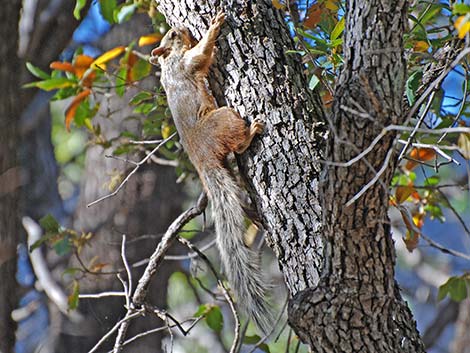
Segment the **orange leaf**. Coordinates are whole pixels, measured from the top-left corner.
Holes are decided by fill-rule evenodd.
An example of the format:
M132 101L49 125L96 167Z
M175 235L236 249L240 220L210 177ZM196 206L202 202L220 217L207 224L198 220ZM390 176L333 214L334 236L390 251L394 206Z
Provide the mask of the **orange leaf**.
M126 49L127 48L123 46L119 46L112 49L106 52L100 56L92 62L91 67L94 68L103 64L115 58L123 53Z
M413 50L416 52L426 52L429 48L429 44L425 41L418 41L414 43Z
M396 203L401 204L407 200L408 198L415 190L413 186L399 186L396 188L395 195Z
M419 163L420 162L428 161L434 158L435 158L436 154L435 150L430 148L413 148L409 155L409 157L414 160L412 160L408 161L405 166L406 170L411 170L415 168Z
M96 72L94 71L90 73L84 78L82 85L83 84L84 87L91 88L93 82L96 77Z
M75 73L75 70L71 63L67 62L63 62L55 61L50 64L50 68L56 70L64 71L68 72Z
M138 41L138 46L141 47L154 44L156 43L162 39L163 35L159 33L152 33L154 34L145 35L140 37Z
M321 3L315 3L308 9L307 14L307 15L304 22L304 26L308 28L313 28L318 25L318 24L321 20L321 16L324 10L324 5Z
M90 95L91 91L90 89L87 89L76 95L72 102L67 109L66 113L65 124L67 131L70 132L70 125L75 116L76 112L77 109L79 105L84 99Z
M415 232L411 231L407 231L406 235L403 239L404 242L408 251L411 252L415 249L417 248L419 241L419 234Z
M91 57L87 55L77 55L75 58L73 65L75 69L77 77L81 79L86 71L90 66L93 62L95 60Z
M132 69L135 64L138 60L138 56L131 52L128 57L127 63L126 82L126 83L130 83L134 81L133 77L132 76Z

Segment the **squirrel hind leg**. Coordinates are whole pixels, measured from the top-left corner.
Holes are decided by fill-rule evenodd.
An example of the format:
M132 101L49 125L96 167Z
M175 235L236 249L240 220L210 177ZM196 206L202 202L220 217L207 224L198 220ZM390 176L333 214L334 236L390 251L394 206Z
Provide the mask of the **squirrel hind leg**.
M245 140L241 142L239 146L235 149L235 152L239 154L243 153L250 145L253 139L257 134L261 134L263 132L264 128L264 123L263 123L258 119L254 119L250 126L247 130L247 132Z

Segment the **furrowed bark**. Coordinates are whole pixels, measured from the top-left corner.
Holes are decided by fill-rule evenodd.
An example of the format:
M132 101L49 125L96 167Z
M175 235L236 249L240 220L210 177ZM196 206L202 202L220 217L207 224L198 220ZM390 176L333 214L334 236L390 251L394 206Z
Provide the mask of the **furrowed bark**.
M388 188L394 171L394 162L389 162L381 178L382 184L377 182L360 198L348 207L344 205L371 180L382 167L391 151L394 136L386 136L366 158L375 171L361 161L350 167L328 167L326 182L323 189L325 259L326 263L322 279L318 285L298 294L291 303L289 321L299 335L317 352L423 352L424 348L411 313L399 292L398 286L394 279L395 254L387 212L388 206ZM346 162L369 146L385 125L403 123L402 107L406 70L403 54L403 38L407 17L407 1L397 0L380 1L376 0L365 1L348 0L344 44L345 63L336 90L331 120L333 133L327 151L327 158L337 162ZM367 118L351 113L345 107L366 111L371 117Z

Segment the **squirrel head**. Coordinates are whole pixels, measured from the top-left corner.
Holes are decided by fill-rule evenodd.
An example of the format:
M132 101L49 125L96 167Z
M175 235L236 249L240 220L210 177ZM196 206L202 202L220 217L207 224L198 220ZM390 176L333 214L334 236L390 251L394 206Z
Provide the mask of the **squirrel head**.
M150 63L156 65L159 58L165 58L171 54L181 54L190 49L197 43L192 36L187 28L173 28L167 32L160 42L160 46L152 50L150 60L149 58Z

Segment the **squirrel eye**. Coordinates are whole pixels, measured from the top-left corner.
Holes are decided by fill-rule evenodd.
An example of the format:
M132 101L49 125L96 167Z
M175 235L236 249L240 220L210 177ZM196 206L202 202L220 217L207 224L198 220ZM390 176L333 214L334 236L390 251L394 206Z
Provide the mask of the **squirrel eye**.
M177 36L178 35L176 31L172 31L170 34L170 39L175 39Z

